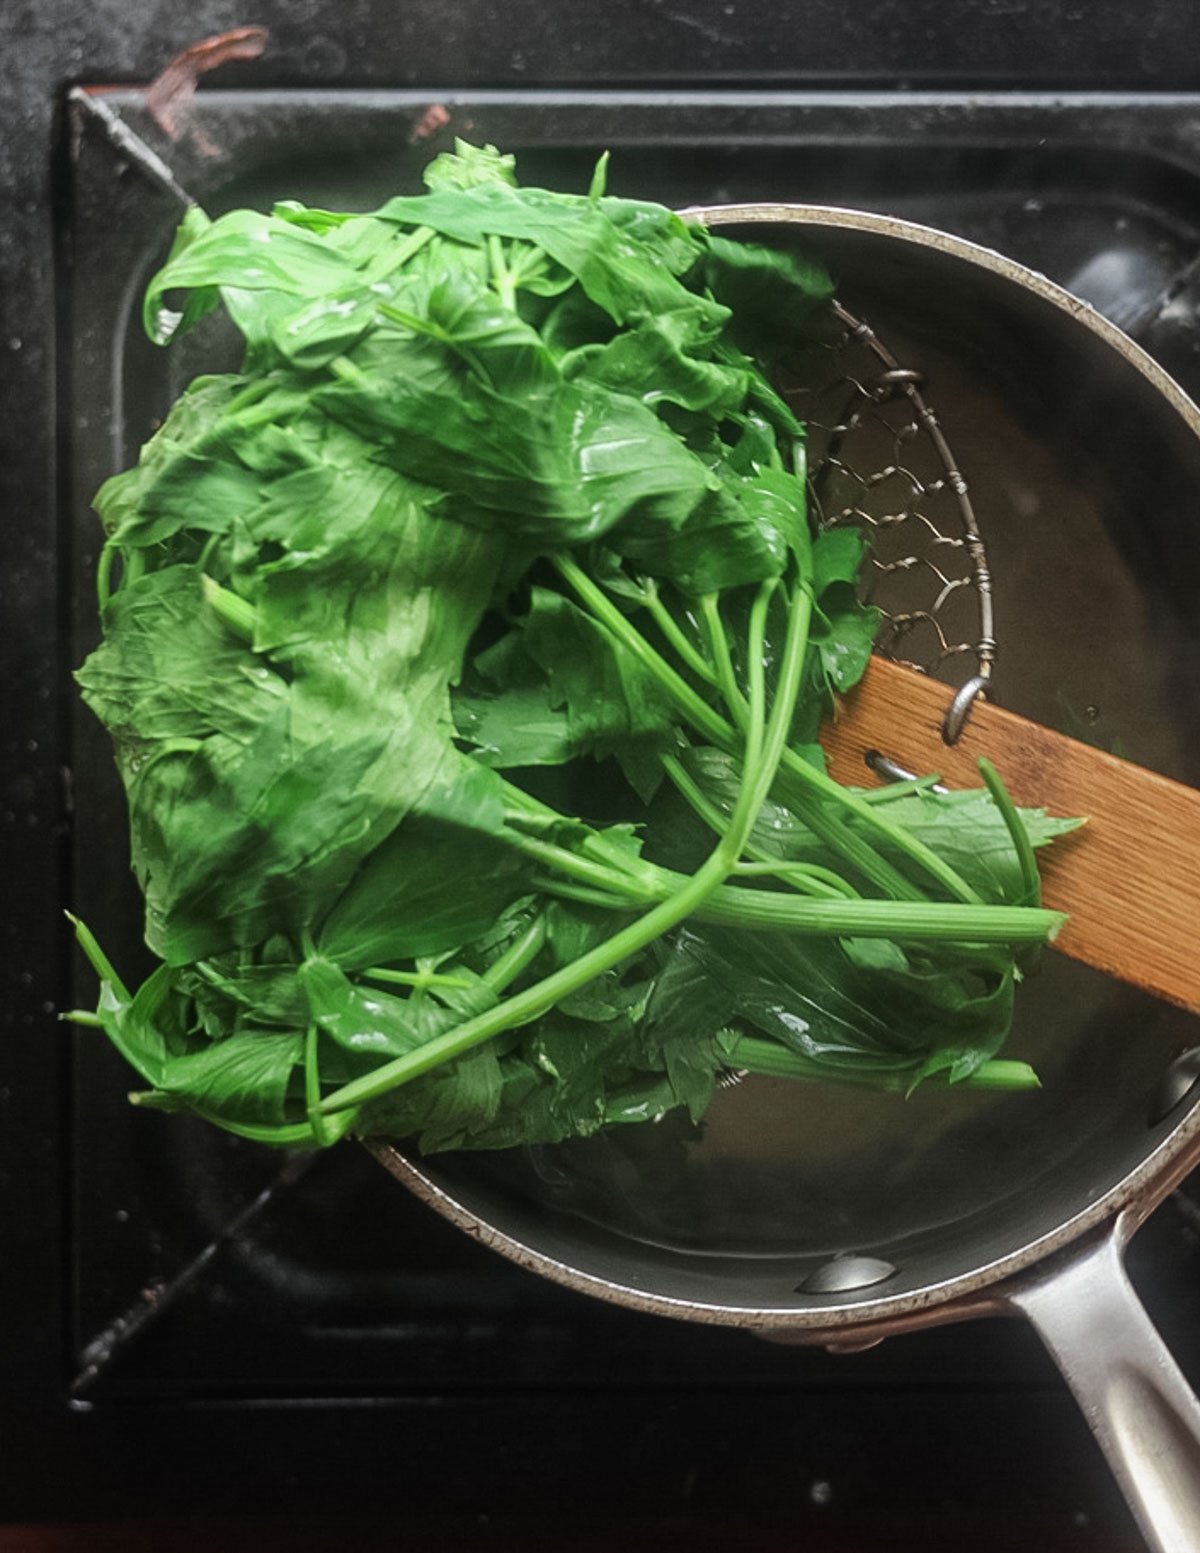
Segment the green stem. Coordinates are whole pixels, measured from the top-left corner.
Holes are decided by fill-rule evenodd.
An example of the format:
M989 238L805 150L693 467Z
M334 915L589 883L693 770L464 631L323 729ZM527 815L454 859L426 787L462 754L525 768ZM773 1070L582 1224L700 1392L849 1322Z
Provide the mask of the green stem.
M137 1109L169 1112L188 1111L231 1134L250 1141L276 1146L302 1148L332 1145L346 1135L357 1119L357 1111L347 1111L331 1118L322 1117L324 1137L320 1139L311 1123L256 1124L238 1122L162 1091L130 1091L127 1096L128 1102Z
M661 880L663 871L595 830L587 829L581 843L581 850L606 863L615 873L652 891ZM513 807L505 810L504 818L508 824L518 826L527 825L544 831L562 827L565 816L505 780L505 795ZM572 819L569 824L573 830L581 829L583 822Z
M358 972L359 976L386 984L393 984L417 989L440 988L467 990L474 984L465 978L457 976L432 972L402 972L383 967L371 967Z
M515 311L516 303L516 294L514 278L511 269L505 261L501 239L493 233L487 236L487 248L493 283L502 304L509 311Z
M852 899L861 898L848 883L832 871L819 865L769 858L739 863L734 873L740 878L776 877L801 892L821 898ZM747 854L752 850L748 845Z
M873 805L883 804L905 797L924 792L939 784L943 778L936 772L922 776L889 783L881 787L855 789L866 803Z
M1040 874L1032 842L1012 798L992 762L985 757L979 757L978 765L989 792L1007 827L1017 856L1022 878L1021 904L1041 906L1041 883Z
M805 798L825 797L866 822L879 836L885 837L945 886L952 895L965 902L978 902L981 898L946 862L906 831L874 813L873 806L816 769L792 749L783 753L784 788L803 811L807 824L881 888L899 899L918 899L921 892L873 848L864 836L856 835ZM740 723L745 715L745 701L736 682L728 645L715 597L709 595L701 603L723 695L735 722Z
M539 915L484 972L482 978L496 992L503 991L534 961L546 942L547 930L544 917Z
M745 703L736 680L728 639L720 613L716 594L703 595L700 601L702 619L708 641L709 650L715 666L716 680L728 709L737 723L744 714Z
M329 1139L327 1119L320 1114L321 1084L318 1061L319 1029L314 1021L308 1025L305 1039L304 1070L306 1111L315 1142L322 1147L327 1146Z
M768 790L778 764L778 749L772 763L767 752L768 733L765 717L765 667L764 662L766 611L775 585L773 580L759 587L751 611L748 646L749 703L746 724L742 775L732 814L725 834L719 840L713 856L721 859L724 878L739 860L763 801L762 778L765 770ZM772 710L771 734L782 720L779 715L784 700L782 690Z
M997 906L927 901L899 901L851 896L833 890L818 898L721 884L693 912L698 921L726 928L789 932L808 936L886 938L909 942L1013 945L1045 942L1056 935L1066 917L1049 909L1004 905ZM547 893L625 914L645 904L627 896L546 876L534 876L533 884ZM659 900L671 898L684 877L664 870L656 893Z
M900 899L919 899L921 892L875 851L865 839L850 833L838 818L824 813L802 790L795 799L811 829L889 896ZM728 641L715 596L707 595L701 601L702 614L711 653L716 664L718 681L728 708L736 723L741 723L745 715L745 701L737 683Z
M61 1012L59 1016L60 1021L86 1027L104 1029L106 1024L101 1017L93 1012L82 1010L69 1010Z
M696 914L699 920L726 927L787 930L795 933L848 937L883 937L900 941L951 942L962 944L1003 944L1038 943L1053 939L1066 919L1064 914L1043 908L930 901L901 901L874 899L808 899L777 891L718 886Z
M548 1012L554 1005L687 918L724 875L724 859L715 853L680 892L654 908L584 955L501 1003L333 1093L320 1107L325 1114L364 1104L461 1055L506 1030L524 1025Z
M253 606L234 592L222 586L205 573L202 578L202 589L205 598L232 634L247 645L252 645L255 633L256 613Z
M536 861L592 888L623 894L631 898L634 905L652 903L660 892L656 887L665 875L665 870L655 869L657 877L653 884L645 883L631 875L618 873L605 863L593 862L566 848L509 830L505 837L515 848Z
M111 598L111 575L117 548L111 538L106 540L101 550L97 566L96 583L98 604L101 614L105 610Z
M819 839L860 873L886 896L899 901L914 901L926 898L921 889L910 881L898 868L880 853L870 839L852 829L842 808L830 808L801 783L797 782L785 771L781 771L779 787L781 797L799 820Z
M716 686L717 680L713 668L688 638L660 597L657 585L652 578L642 581L643 596L647 609L664 637L691 671L704 682Z
M531 882L534 887L545 894L599 908L625 914L637 908L628 898L613 894L601 889L580 885L549 875L534 875Z
M369 285L386 278L408 263L422 247L436 235L433 228L426 226L415 229L393 249L385 247L363 272L363 280Z
M779 1042L742 1035L728 1052L728 1067L765 1076L836 1083L908 1094L912 1091L913 1075L911 1071L872 1071L866 1068L841 1069L810 1059L783 1046ZM1025 1062L1006 1059L993 1059L983 1063L973 1074L949 1087L974 1090L1017 1091L1040 1088L1040 1084L1035 1071Z

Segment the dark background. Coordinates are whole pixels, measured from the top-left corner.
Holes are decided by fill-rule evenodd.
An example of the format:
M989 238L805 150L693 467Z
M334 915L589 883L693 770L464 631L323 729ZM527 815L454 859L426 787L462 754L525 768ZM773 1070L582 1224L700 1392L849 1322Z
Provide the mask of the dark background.
M145 83L185 44L236 25L265 24L272 38L261 60L224 67L220 86L330 88L519 89L838 91L848 102L866 88L972 94L1135 92L1163 104L1200 88L1200 11L1190 4L1025 3L1021 0L810 0L790 5L747 0L617 0L581 5L292 0L288 3L6 4L0 12L0 610L5 657L3 978L0 1053L0 1331L0 1520L90 1523L81 1546L128 1545L142 1516L147 1545L170 1546L166 1524L217 1516L301 1517L254 1534L264 1547L324 1547L326 1530L356 1549L390 1545L396 1532L438 1546L508 1547L553 1528L583 1549L646 1533L669 1545L868 1547L1125 1548L1137 1545L1084 1426L1028 1332L999 1324L908 1339L884 1360L762 1349L735 1334L706 1334L689 1372L676 1329L622 1313L596 1313L562 1292L530 1295L520 1273L493 1274L487 1261L379 1186L379 1235L411 1233L438 1266L487 1291L494 1339L520 1345L491 1373L458 1362L473 1340L465 1314L437 1330L433 1284L413 1341L422 1361L380 1380L279 1376L272 1389L248 1384L257 1356L231 1343L228 1371L203 1394L171 1384L167 1345L146 1344L130 1384L105 1398L67 1396L97 1332L78 1330L78 1233L68 1209L91 1166L69 1149L77 1077L58 1021L70 948L62 915L70 853L68 575L61 552L60 476L66 463L64 310L55 280L68 199L64 97L71 84ZM1189 1199L1168 1203L1135 1247L1134 1270L1167 1337L1184 1346L1196 1325L1200 1267ZM188 1547L241 1537L226 1518L172 1534ZM4 1546L62 1547L47 1533L24 1532ZM523 1313L513 1325L494 1314L507 1305ZM352 1165L349 1185L375 1191ZM114 1305L116 1325L138 1309Z

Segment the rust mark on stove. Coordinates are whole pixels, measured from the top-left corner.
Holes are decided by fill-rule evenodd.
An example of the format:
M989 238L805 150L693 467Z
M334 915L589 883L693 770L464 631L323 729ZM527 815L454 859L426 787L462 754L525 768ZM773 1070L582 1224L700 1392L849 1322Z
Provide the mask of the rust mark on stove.
M146 107L155 121L171 139L178 140L184 129L187 110L202 76L231 61L253 60L261 56L269 40L269 30L260 26L242 26L195 42L177 54L147 88L144 95ZM192 136L198 148L206 155L219 155L219 147L193 127Z
M414 145L429 140L448 124L452 117L446 106L440 103L435 103L426 108L414 125L409 137L409 142Z

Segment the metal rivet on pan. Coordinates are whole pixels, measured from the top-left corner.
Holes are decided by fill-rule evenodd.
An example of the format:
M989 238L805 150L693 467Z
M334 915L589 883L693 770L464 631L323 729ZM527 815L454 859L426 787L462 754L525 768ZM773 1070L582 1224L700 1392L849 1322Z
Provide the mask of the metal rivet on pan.
M1154 1092L1150 1108L1149 1125L1156 1125L1187 1098L1200 1079L1200 1046L1193 1046L1182 1051L1170 1062L1162 1075Z
M867 1255L848 1254L835 1257L815 1270L795 1290L800 1293L829 1294L847 1292L872 1286L893 1277L898 1270L893 1264L883 1259Z

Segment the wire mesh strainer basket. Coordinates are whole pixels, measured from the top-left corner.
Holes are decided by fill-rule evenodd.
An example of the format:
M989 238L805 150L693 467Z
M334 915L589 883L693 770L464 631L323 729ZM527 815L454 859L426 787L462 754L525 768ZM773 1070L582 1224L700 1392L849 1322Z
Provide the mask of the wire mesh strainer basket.
M957 687L943 727L948 742L955 742L974 700L989 685L996 656L990 571L969 491L925 392L924 373L902 364L868 324L839 303L834 306L841 332L818 350L805 386L784 389L790 404L808 428L810 501L819 528L853 525L866 532L871 544L862 591L882 611L879 651Z

